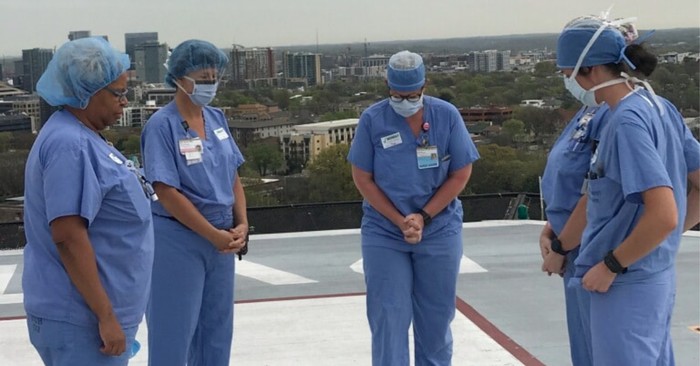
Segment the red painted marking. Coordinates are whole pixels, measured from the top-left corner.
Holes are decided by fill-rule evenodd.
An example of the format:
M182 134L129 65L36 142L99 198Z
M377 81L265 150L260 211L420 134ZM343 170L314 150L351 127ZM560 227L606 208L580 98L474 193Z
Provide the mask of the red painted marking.
M500 330L471 306L457 296L456 301L456 308L461 313L501 346L526 366L547 366ZM342 297L361 296L365 296L366 292L360 292L356 293L348 293L300 296L275 298L255 299L236 301L235 304L242 304L281 301L301 300ZM0 317L0 321L16 320L25 319L27 316L14 316L10 317Z
M457 296L456 301L457 310L465 316L490 337L520 361L526 366L547 366L500 330L471 306Z

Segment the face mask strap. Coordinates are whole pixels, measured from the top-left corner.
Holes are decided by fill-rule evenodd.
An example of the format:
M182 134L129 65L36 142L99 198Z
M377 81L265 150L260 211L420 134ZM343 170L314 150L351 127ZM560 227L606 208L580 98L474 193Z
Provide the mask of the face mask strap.
M183 91L186 95L193 95L189 93L175 80L173 80L173 81L177 87Z
M639 85L640 84L650 93L654 102L659 109L661 117L665 115L665 108L660 99L651 86L648 81L640 79L623 72L621 75L625 80L633 84Z

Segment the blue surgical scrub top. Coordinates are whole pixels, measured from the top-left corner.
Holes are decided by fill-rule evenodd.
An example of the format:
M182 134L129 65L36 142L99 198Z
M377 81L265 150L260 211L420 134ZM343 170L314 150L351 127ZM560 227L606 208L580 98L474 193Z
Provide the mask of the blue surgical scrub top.
M89 238L95 255L100 280L111 302L115 314L123 327L137 326L141 322L150 290L151 271L153 262L154 241L150 203L137 177L126 165L126 158L97 134L85 126L66 110L54 113L41 130L29 154L25 175L25 224L27 244L24 250L23 286L25 311L39 317L81 325L92 326L97 324L97 319L68 277L51 236L50 223L58 217L77 215L85 219Z
M603 104L599 107L582 107L565 128L553 146L548 156L547 163L542 180L542 192L545 203L547 219L556 235L560 234L583 193L582 188L585 176L588 170L594 143L600 140L600 133L609 109L607 105Z
M579 256L576 261L576 277L581 277L593 266L602 261L607 252L619 246L635 227L644 211L642 193L656 187L672 187L678 211L678 216L681 223L686 214L687 174L700 168L700 144L694 139L677 110L668 101L659 97L665 110L662 116L650 93L642 88L628 94L612 111L601 137L601 141L591 161L590 169L594 179L590 179L588 189L587 226L584 232ZM679 246L683 225L679 224L677 228L653 251L630 266L628 272L622 276L617 276L615 282L629 282L639 280L671 268Z
M478 159L479 155L470 137L464 122L456 108L448 102L428 96L424 96L424 120L430 127L416 138L406 120L392 109L387 99L373 105L361 115L347 159L356 167L372 174L374 181L387 197L404 216L422 209L445 181L450 173L465 167ZM424 229L423 238L433 238L454 235L461 232L463 212L461 201L455 198L447 207L433 218L432 223ZM363 234L390 238L403 241L403 235L399 228L377 211L366 200L362 203L364 212L361 228ZM419 169L417 159L417 148L424 143L437 147L437 158L440 166L433 168ZM398 133L401 139L392 138L390 143L385 139ZM384 245L382 240L364 244Z
M233 189L237 170L244 161L242 154L232 138L223 112L217 108L206 107L202 109L204 120L206 139L202 139L203 149L201 162L188 165L186 157L180 151L180 140L198 137L196 132L183 124L184 120L173 101L152 115L146 124L142 132L141 144L146 178L152 182L160 182L175 188L188 198L207 220L216 226L230 224L233 214L232 210L235 200ZM157 202L152 205L153 214L168 217L172 216Z

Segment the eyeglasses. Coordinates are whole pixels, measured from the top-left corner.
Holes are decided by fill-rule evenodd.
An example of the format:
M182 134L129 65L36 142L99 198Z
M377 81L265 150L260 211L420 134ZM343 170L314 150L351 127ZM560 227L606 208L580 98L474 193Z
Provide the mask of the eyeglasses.
M130 89L126 88L122 91L121 92L110 88L110 87L103 88L112 94L116 97L117 97L120 102L123 101L128 101L127 99L127 95Z
M391 94L389 97L391 101L396 102L402 102L403 100L407 100L410 102L418 102L422 96L422 91L421 93L408 95L397 95Z

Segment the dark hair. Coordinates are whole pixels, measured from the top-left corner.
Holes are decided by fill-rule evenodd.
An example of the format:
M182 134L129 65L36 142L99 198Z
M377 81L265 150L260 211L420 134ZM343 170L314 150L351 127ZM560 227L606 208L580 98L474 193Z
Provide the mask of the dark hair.
M640 73L646 76L650 76L657 66L658 60L656 56L647 50L641 45L636 44L630 44L625 50L625 55L629 60L636 67L635 71Z
M584 76L588 75L591 71L591 67L580 67L578 71L578 74Z
M634 71L624 60L619 63L613 63L605 64L604 67L611 71L615 75L619 75L623 72L633 75L634 74L639 74L649 77L653 72L658 62L657 57L642 46L637 44L630 44L625 50L625 55L631 63L635 65Z

